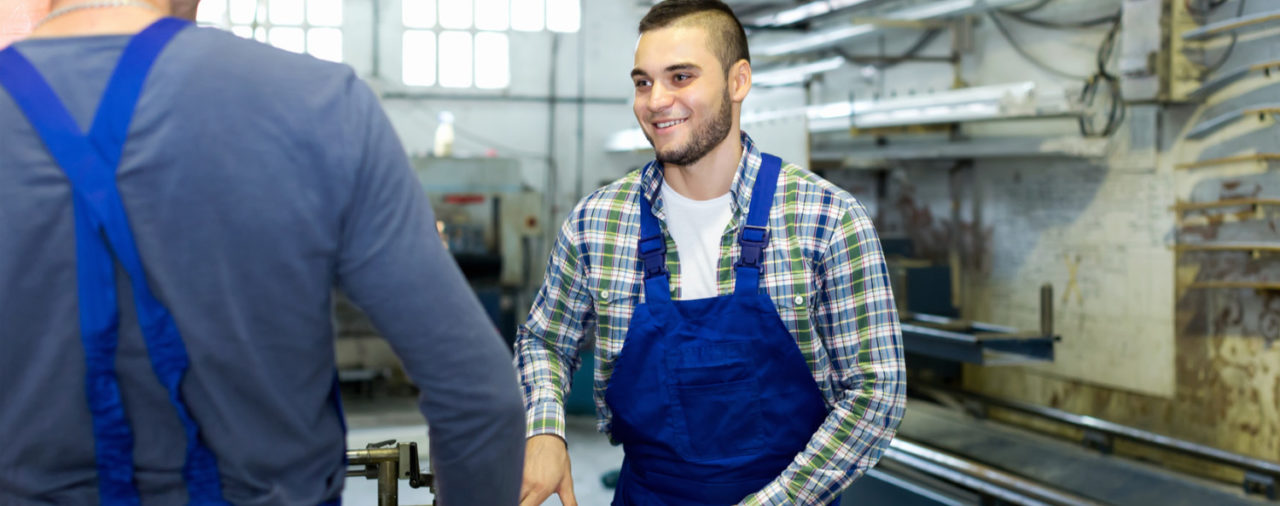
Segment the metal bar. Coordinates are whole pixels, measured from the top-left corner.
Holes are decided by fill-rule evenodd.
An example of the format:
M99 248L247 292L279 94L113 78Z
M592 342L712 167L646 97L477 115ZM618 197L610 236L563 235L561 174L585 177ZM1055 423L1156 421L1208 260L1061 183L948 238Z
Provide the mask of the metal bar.
M378 506L398 506L398 459L379 464L378 469Z
M899 436L892 441L889 449L884 456L900 463L990 496L1016 504L1029 505L1099 505L1096 501L1045 486L1025 478L914 443Z
M1280 463L1245 456L1206 446L1146 431L1089 416L1080 415L1048 407L1010 400L996 398L976 393L948 390L944 391L977 400L987 404L1031 414L1080 428L1090 429L1110 435L1144 443L1164 449L1268 475L1280 477Z
M1185 32L1181 37L1185 40L1200 40L1212 37L1220 34L1232 32L1239 29L1254 26L1271 21L1280 20L1280 11L1269 11L1232 18L1202 26L1196 29Z
M793 38L769 45L764 45L752 51L765 56L774 56L818 50L840 44L851 39L868 35L877 32L879 28L871 24L855 24L813 33L805 36ZM903 21L921 21L947 18L966 14L979 13L1025 1L1026 0L939 0L918 6L885 14L883 17Z
M1228 207L1251 206L1280 206L1280 199L1268 199L1247 198L1243 199L1231 199L1209 202L1179 202L1172 206L1170 210L1179 211L1186 211L1210 209Z
M1237 281L1206 281L1202 282L1194 282L1187 285L1187 289L1244 289L1267 290L1280 290L1280 282L1259 282Z
M1280 243L1247 243L1225 242L1217 243L1189 244L1178 244L1173 247L1177 251L1280 251Z
M1217 73L1214 77L1206 81L1198 88L1189 94L1190 98L1202 99L1234 82L1241 80L1246 76L1255 71L1264 70L1280 67L1280 60L1276 60L1237 67L1224 72Z
M751 18L744 24L750 27L782 27L820 18L838 11L847 9L871 7L887 1L885 0L821 0L800 5L776 12Z
M1229 125L1254 114L1272 112L1270 111L1280 110L1280 104L1268 104L1270 105L1254 106L1234 111L1219 115L1199 123L1188 132L1186 137L1190 139L1198 139L1209 135Z
M1266 162L1280 160L1280 153L1257 153L1250 155L1242 155L1210 159L1177 165L1178 169L1192 169L1218 165L1223 165L1241 162L1250 161Z
M349 465L375 465L386 461L399 459L399 450L395 447L385 448L361 449L347 450L347 460Z

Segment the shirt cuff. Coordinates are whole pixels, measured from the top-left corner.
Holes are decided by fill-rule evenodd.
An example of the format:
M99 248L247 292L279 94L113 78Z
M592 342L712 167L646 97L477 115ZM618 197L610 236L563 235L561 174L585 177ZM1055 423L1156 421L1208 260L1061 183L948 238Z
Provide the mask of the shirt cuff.
M784 486L779 483L779 480L774 480L759 491L749 496L739 503L740 506L784 506L796 504Z
M554 434L566 440L564 405L552 400L542 402L534 404L527 410L526 438L544 434Z

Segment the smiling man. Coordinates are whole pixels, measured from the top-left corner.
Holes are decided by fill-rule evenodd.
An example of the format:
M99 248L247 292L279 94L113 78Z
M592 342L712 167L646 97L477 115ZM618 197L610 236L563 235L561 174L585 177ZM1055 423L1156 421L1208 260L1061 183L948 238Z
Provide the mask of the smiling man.
M596 331L595 397L601 430L624 447L625 456L614 505L832 504L849 484L876 463L893 436L903 412L905 387L900 331L879 240L864 209L851 195L806 170L763 152L739 127L740 108L751 87L751 69L744 31L729 7L715 0L667 0L653 7L640 23L632 78L635 89L634 114L655 151L655 161L582 199L564 223L533 309L517 340L517 360L526 397L528 436L521 506L538 505L555 492L567 506L576 505L564 435L564 400L586 328Z

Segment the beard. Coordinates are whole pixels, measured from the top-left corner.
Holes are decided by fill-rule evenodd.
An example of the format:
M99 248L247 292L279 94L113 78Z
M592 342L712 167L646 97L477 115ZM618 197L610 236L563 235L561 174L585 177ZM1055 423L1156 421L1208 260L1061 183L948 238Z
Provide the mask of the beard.
M644 132L648 141L655 149L655 156L657 161L663 164L671 164L679 166L689 166L699 161L726 138L731 128L732 112L730 96L726 87L722 99L722 103L717 113L712 116L707 124L693 133L692 139L685 145L664 151L657 149L652 138L648 132Z

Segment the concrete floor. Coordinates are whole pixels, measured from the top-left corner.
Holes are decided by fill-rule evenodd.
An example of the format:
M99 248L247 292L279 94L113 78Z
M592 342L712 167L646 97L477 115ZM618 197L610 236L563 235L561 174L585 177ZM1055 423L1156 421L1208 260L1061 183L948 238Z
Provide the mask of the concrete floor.
M369 443L394 439L400 442L417 442L420 448L427 448L427 437L425 423L412 397L379 397L374 399L353 398L344 400L349 429L347 443L349 448L363 448ZM601 477L604 473L619 468L622 460L622 449L610 445L604 435L596 432L594 416L571 416L567 421L567 434L577 499L580 506L608 506L614 492L603 485ZM344 506L377 506L377 481L351 476L346 481L343 497ZM399 492L401 505L429 505L432 501L432 494L424 489L413 489L403 480ZM554 495L543 506L560 506L560 501Z

